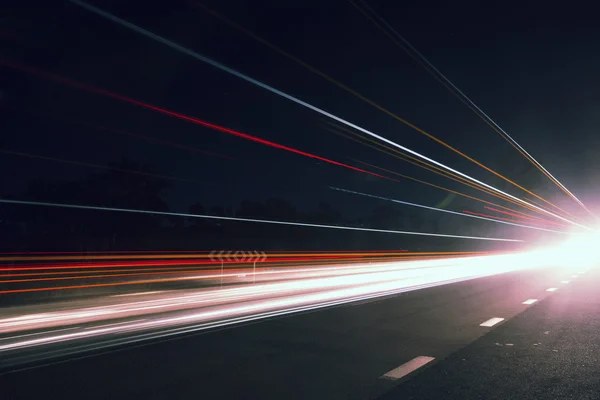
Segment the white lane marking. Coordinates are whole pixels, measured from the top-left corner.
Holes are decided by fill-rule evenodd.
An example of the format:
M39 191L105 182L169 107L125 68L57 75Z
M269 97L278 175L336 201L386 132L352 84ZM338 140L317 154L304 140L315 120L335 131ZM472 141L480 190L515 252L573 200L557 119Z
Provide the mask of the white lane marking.
M480 326L489 327L493 326L500 322L504 320L504 318L496 317L494 317L480 324Z
M577 278L579 276L575 274L570 277L574 278Z
M537 299L529 299L525 301L521 304L524 304L529 305L534 303L537 302Z
M567 284L571 282L568 280L564 280L560 282L563 284Z
M559 288L553 287L549 288L545 291L549 292L553 292L557 290Z
M411 373L417 369L421 367L434 360L434 357L423 356L419 356L392 370L380 377L387 379L396 380L401 378Z

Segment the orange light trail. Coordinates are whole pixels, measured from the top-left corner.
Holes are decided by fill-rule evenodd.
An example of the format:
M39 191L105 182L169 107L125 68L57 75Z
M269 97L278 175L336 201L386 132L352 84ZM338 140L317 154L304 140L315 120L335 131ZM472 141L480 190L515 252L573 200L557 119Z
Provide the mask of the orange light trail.
M501 193L521 202L526 203L526 201L514 196L441 163L433 159L350 122L333 114L273 87L232 68L172 41L160 36L107 12L84 1L78 0L68 0L72 3L105 19L118 24L127 29L137 33L179 52L211 66L279 96L345 125L351 127L411 154L426 160L495 191ZM544 212L555 217L587 230L592 229L548 211L540 208Z
M511 198L505 194L496 192L484 186L468 180L452 172L441 168L411 155L402 152L396 149L362 135L352 130L329 121L328 123L338 129L342 130L355 136L355 138L344 135L343 133L327 128L328 131L332 132L388 155L399 159L406 162L463 184L509 202L529 209L532 211L543 214L541 211L528 204L524 204ZM565 215L575 218L572 214L555 206ZM545 206L538 203L534 203L547 213ZM356 138L366 141L372 144L362 142ZM363 164L369 165L367 162ZM383 170L383 168L377 168ZM389 170L384 171L391 172Z
M497 133L508 142L528 161L533 165L561 190L576 202L591 215L597 218L585 205L552 175L536 160L528 153L509 135L462 92L405 39L398 33L380 16L367 4L363 3L367 9L387 26L388 30L376 21L352 0L348 1L376 26L398 46L419 64L431 75ZM469 159L484 168L541 200L556 207L551 203L505 178L474 161ZM388 31L391 31L402 41L402 43L393 35Z
M500 213L513 216L515 217L527 219L548 224L556 225L557 226L565 227L568 225L561 224L553 221L549 221L544 219L530 216L524 216L496 209L492 207L486 206L483 207L486 208L486 209Z
M510 222L513 223L523 223L523 221L500 217L495 216L486 214L473 212L465 210L463 210L463 212L476 216L484 217L486 218L493 219ZM530 222L530 224L534 224L537 226L541 226L548 227L548 225L542 223L536 222Z
M450 150L475 164L525 192L541 200L559 210L566 212L555 205L515 182L455 148L442 140L420 128L368 98L338 81L314 67L276 46L268 41L220 14L197 1L193 2L210 14L216 17L226 23L286 57L333 84L386 114L400 122Z
M22 256L0 257L0 262L20 261L77 260L96 260L119 259L182 259L197 258L204 259L218 256L216 255L198 253L192 254L166 254L136 255L122 255L118 254L110 255L86 255L34 256ZM359 257L382 256L416 255L423 254L427 255L432 254L470 254L473 252L413 252L403 251L401 252L351 252L319 253L269 253L269 260L274 259L296 259L300 257L306 257L306 259L316 258L339 257ZM229 250L229 254L223 254L223 257L234 258L234 252Z
M344 134L333 129L327 128L327 130L380 152L409 163L416 166L460 183L493 196L543 215L547 215L546 214L528 204L524 204L505 195L491 190L483 186L472 182L449 171L445 170L425 161L401 152L394 148L389 147L374 140L363 136L351 130L333 123L329 124L333 126L357 137L358 138L351 137ZM414 179L398 173L361 161L358 162L386 172L409 179ZM535 203L542 209L548 212L543 205ZM356 138L373 143L373 144L364 143ZM574 217L573 215L565 211L562 212L567 215ZM518 211L507 208L507 209L518 213ZM505 208L507 207L496 205L498 207Z

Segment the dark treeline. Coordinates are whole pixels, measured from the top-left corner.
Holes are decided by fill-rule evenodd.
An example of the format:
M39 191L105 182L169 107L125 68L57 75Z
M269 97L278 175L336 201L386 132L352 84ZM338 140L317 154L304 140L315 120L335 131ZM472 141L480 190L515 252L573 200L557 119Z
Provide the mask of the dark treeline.
M420 250L476 250L483 244L449 239L429 239L415 236L301 227L178 216L9 204L0 204L0 250L6 252L52 251L192 250L251 249L265 250L364 250L397 249ZM171 182L147 166L126 160L108 166L105 171L91 174L82 179L70 181L32 180L22 194L2 197L30 201L166 212L184 212L189 214L299 222L328 225L397 230L414 230L437 231L437 222L421 218L417 215L406 213L391 205L379 205L361 215L344 216L329 204L322 202L313 211L302 211L286 200L277 198L270 198L264 201L244 200L234 209L198 202L190 206L188 210L170 210L163 197Z

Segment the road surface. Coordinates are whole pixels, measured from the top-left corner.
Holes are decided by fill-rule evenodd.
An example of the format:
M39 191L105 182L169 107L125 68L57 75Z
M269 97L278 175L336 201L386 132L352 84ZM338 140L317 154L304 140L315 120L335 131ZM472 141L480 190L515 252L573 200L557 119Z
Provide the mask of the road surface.
M544 307L550 297L559 297L581 277L574 278L568 269L537 269L517 271L330 307L313 311L267 319L226 328L179 335L176 340L152 340L135 347L129 344L120 349L99 354L84 353L81 358L0 375L0 385L9 398L37 398L50 396L60 398L139 398L152 399L175 398L347 399L392 398L435 398L456 381L463 385L462 398L478 398L465 396L467 384L472 378L476 383L478 368L469 377L446 379L437 393L427 374L447 375L444 359L476 346L494 329L502 329L512 323L510 319L524 312L535 315L537 307ZM415 359L425 365L402 378L407 371L405 364L416 366ZM503 373L510 372L510 366L504 365ZM503 389L496 381L496 390Z

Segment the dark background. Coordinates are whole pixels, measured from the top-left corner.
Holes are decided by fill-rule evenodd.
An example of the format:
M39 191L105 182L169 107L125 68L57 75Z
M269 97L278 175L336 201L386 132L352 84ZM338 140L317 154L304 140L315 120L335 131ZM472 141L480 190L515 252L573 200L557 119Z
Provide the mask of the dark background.
M557 240L558 235L429 211L331 190L331 186L452 210L487 213L482 204L406 180L396 183L254 143L2 65L1 88L0 196L5 198L149 210L247 217L447 234L525 239L526 245ZM556 7L543 3L475 7L453 3L377 1L367 3L375 10L592 210L597 210L598 149L600 38L592 10ZM84 10L68 1L8 1L0 23L3 58L318 155L367 169L358 160L503 204L505 203L328 132L326 118ZM594 220L381 32L348 1L241 1L219 0L202 3L503 174L592 224ZM268 249L364 249L455 250L515 248L501 243L257 224L2 204L0 210L3 251L38 251L248 248ZM521 198L524 193L215 18L192 1L96 1L92 4L370 130Z

